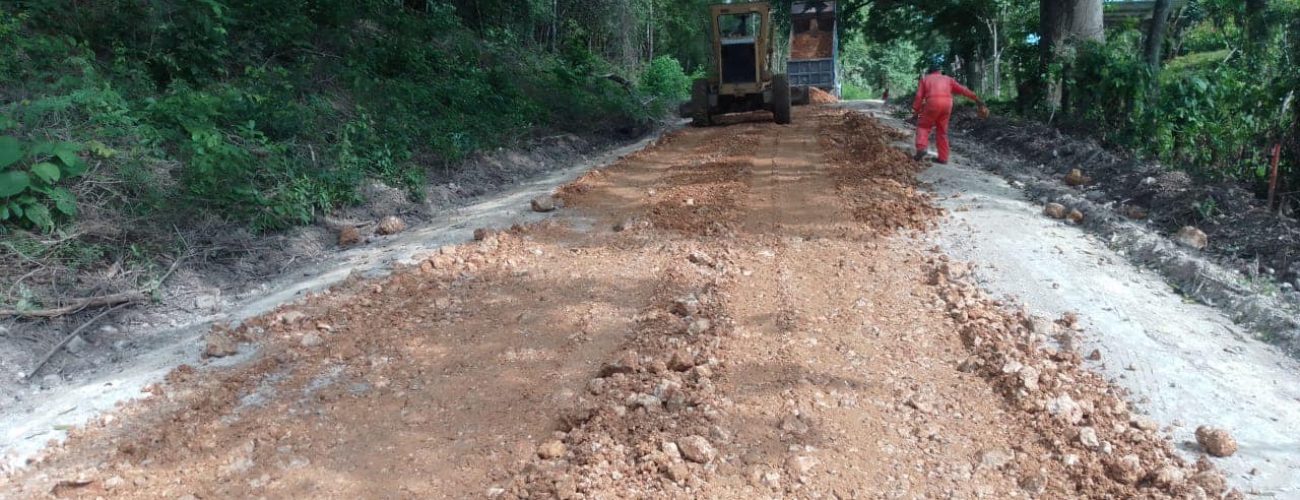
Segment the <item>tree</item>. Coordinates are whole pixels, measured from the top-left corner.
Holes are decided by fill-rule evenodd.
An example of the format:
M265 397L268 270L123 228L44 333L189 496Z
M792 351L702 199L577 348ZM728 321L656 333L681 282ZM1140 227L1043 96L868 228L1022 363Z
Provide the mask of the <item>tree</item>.
M1146 61L1153 71L1158 71L1163 57L1163 46L1171 4L1171 0L1155 0L1151 19L1145 41L1144 53Z

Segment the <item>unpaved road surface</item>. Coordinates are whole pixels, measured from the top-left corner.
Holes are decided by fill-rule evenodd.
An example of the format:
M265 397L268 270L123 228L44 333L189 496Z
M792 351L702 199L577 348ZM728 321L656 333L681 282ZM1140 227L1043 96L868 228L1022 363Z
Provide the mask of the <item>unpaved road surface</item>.
M804 107L791 127L757 122L668 134L655 145L561 188L562 215L547 222L480 234L482 240L445 248L384 279L349 281L297 304L207 335L214 354L237 340L262 343L256 358L232 368L180 367L136 401L78 431L31 466L2 479L0 497L251 498L1215 498L1225 494L1224 479L1208 458L1189 464L1175 451L1157 423L1132 411L1125 394L1083 366L1083 354L1059 347L1079 333L1077 317L1031 318L1016 305L990 299L970 281L970 269L922 243L941 212L913 177L925 167L892 146L896 133L860 113Z

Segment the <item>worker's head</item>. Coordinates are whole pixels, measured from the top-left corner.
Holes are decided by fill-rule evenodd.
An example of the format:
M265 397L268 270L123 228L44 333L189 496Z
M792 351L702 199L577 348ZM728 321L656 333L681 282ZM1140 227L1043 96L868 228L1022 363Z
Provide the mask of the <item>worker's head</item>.
M934 73L943 71L944 57L942 54L933 54L927 58L927 73Z

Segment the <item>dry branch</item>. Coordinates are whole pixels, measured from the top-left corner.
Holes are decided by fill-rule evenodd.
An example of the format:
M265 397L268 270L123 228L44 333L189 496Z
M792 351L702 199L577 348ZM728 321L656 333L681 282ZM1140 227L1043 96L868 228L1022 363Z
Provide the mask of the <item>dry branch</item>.
M114 306L125 304L145 302L149 299L149 294L145 291L136 290L125 292L74 300L69 304L61 307L35 310L0 309L0 316L14 316L28 318L55 318L78 312L84 309L93 307Z

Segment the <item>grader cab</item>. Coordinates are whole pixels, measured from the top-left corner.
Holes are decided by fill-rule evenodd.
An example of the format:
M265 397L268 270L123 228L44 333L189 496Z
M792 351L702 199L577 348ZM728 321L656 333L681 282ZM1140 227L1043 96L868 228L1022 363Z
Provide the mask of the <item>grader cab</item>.
M767 1L713 5L709 7L711 23L712 67L708 77L694 81L689 109L694 124L698 126L713 125L715 117L723 114L748 112L764 110L772 112L776 124L787 124L791 122L791 98L789 81L786 74L773 74L772 67L774 51L773 26L770 5Z

